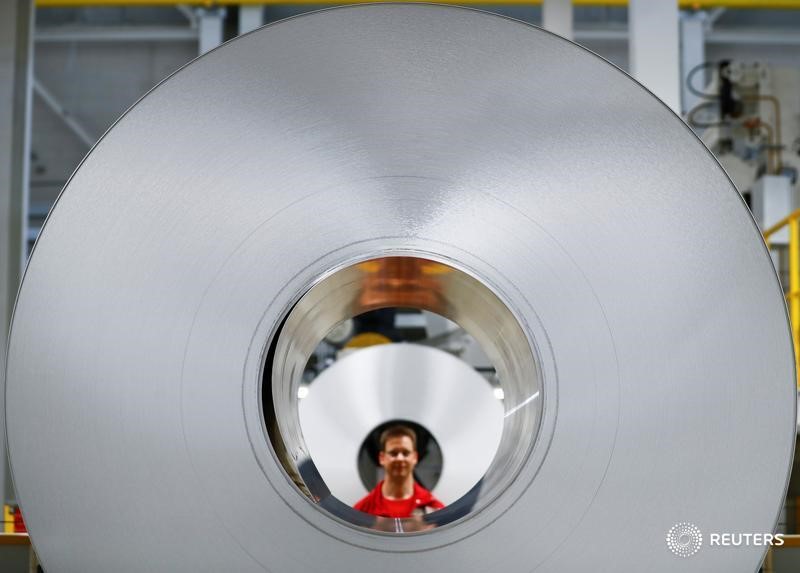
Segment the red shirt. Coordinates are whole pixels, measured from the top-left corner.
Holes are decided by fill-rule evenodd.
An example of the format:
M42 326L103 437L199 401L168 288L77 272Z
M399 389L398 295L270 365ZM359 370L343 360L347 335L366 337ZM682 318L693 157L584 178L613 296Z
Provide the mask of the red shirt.
M383 481L381 480L371 492L355 504L354 509L373 515L394 518L408 518L415 514L423 514L444 508L444 504L433 496L430 492L415 482L413 494L410 498L402 500L395 500L387 499L382 493Z

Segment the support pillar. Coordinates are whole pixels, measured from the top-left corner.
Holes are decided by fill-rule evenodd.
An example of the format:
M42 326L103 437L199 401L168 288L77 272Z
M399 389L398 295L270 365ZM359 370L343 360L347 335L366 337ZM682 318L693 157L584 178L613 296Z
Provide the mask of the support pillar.
M241 5L239 8L239 25L238 34L241 35L256 29L263 25L263 5Z
M629 21L629 54L631 75L640 82L676 112L680 113L679 17L678 3L674 0L630 0L628 17Z
M198 28L198 54L202 55L223 43L223 29L225 13L225 9L200 9L197 14Z
M542 26L547 30L570 40L574 40L573 25L573 11L572 0L544 0L542 10Z
M699 103L701 98L688 90L686 82L688 74L697 66L705 62L705 31L707 24L707 16L705 12L698 12L694 13L683 13L680 18L681 54L681 73L682 111L684 115ZM694 86L701 91L705 88L706 72L696 72L693 78Z
M6 353L10 320L27 253L26 245L31 116L31 93L32 77L34 5L33 0L10 0L0 3L0 379L2 383L0 395L0 491L5 503L13 503L15 499L8 466L5 433L5 404L4 400Z

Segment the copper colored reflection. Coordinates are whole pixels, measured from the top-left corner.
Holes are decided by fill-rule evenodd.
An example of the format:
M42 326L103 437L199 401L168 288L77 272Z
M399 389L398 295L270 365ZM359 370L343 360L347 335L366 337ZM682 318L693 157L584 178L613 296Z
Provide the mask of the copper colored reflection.
M359 305L367 308L398 307L431 309L432 310L443 308L445 299L443 289L443 276L453 272L451 268L443 264L428 260L414 257L386 257L365 262L358 265L359 270L364 274L363 284L358 301Z

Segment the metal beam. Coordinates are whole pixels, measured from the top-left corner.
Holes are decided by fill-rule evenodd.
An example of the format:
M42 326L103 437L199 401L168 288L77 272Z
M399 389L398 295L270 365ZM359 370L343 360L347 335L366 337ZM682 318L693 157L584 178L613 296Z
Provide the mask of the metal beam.
M752 28L732 29L715 29L706 35L706 43L717 44L773 45L778 46L783 46L800 45L800 33L796 30L791 30L787 28L781 29L772 29L763 27L756 29Z
M35 41L39 43L70 42L196 42L198 38L198 30L186 27L103 26L65 26L42 28L37 28L35 34Z
M575 42L579 43L588 41L607 42L628 42L628 32L626 28L603 28L599 27L591 27L574 29L573 33Z
M208 7L221 6L269 4L274 5L346 4L363 3L364 0L339 0L335 2L328 0L36 0L37 7L75 7L98 6L173 6L180 4ZM695 10L718 8L751 9L800 9L800 0L675 0L680 8ZM439 4L480 5L541 5L543 0L439 0ZM574 6L628 6L628 0L572 0ZM429 0L406 0L411 1L427 2Z
M49 90L44 87L38 79L34 79L33 86L34 92L53 113L57 115L70 130L75 135L89 148L94 145L98 138L87 131L84 127L60 102Z
M725 30L716 29L710 32L706 32L705 39L706 44L727 45L759 45L796 46L800 45L800 34L787 28L772 29L764 27L756 28L729 29ZM628 32L624 29L579 28L574 31L575 41L579 43L586 42L628 42Z
M709 31L715 26L717 22L725 13L727 9L718 7L711 10L706 13L707 15L706 20L708 31Z
M36 43L68 42L198 42L198 30L187 27L161 27L127 26L105 27L95 25L46 28L37 28L35 35ZM783 45L800 45L800 34L795 30L787 28L761 28L721 29L714 29L706 33L706 43L717 44ZM597 28L580 28L572 30L576 42L592 41L624 42L629 38L626 28Z
M191 7L184 4L180 4L175 6L175 7L187 20L191 28L197 28L197 19L195 14Z
M26 229L28 196L31 113L32 44L34 15L33 0L12 0L0 2L0 382L0 466L0 493L5 501L13 501L14 497L6 455L4 387L8 329L26 254Z

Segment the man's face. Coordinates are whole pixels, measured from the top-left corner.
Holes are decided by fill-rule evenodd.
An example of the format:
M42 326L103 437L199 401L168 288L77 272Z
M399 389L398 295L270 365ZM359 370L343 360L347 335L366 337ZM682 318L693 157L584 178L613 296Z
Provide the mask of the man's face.
M402 436L391 437L386 440L384 449L379 455L379 463L384 469L387 478L393 478L398 479L405 478L412 473L418 461L418 455L409 436Z

